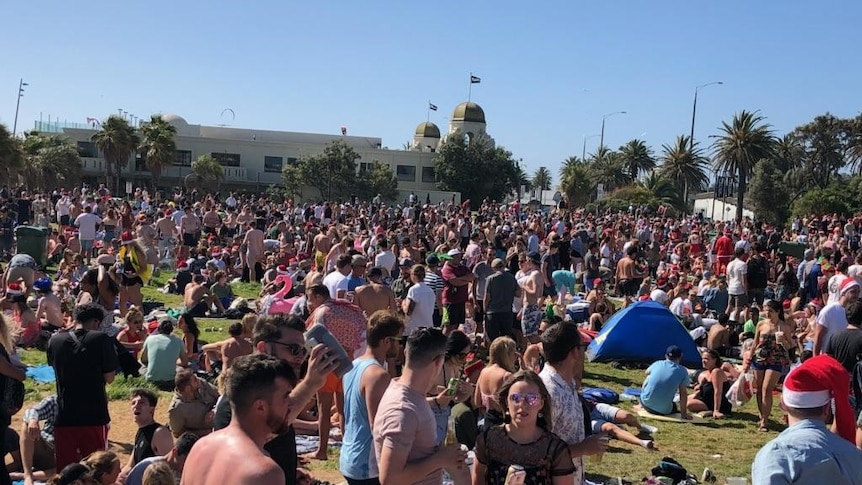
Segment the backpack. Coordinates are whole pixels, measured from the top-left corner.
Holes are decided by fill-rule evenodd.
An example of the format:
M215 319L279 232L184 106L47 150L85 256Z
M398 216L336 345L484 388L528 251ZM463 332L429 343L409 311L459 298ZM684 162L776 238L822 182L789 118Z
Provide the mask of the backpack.
M585 387L582 392L583 397L587 400L596 403L615 404L619 402L619 394L612 390L607 388Z
M4 376L5 382L4 382L2 399L0 399L0 411L8 416L13 416L23 407L25 390L24 383L8 376ZM1 348L0 353L9 361L9 356L5 349Z
M656 467L652 468L651 472L654 477L666 477L672 479L674 484L680 483L688 478L688 472L681 464L671 457L664 457Z
M752 288L766 288L768 281L768 264L765 258L761 256L757 256L750 259L747 263L747 275L749 286Z

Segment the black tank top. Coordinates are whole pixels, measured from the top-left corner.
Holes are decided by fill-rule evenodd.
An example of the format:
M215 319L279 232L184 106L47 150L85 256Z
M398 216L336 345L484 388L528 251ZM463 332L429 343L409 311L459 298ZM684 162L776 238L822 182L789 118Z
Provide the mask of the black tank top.
M145 459L155 456L155 453L152 448L152 439L155 432L161 425L155 422L154 423L138 429L135 438L133 453L133 461L136 464Z

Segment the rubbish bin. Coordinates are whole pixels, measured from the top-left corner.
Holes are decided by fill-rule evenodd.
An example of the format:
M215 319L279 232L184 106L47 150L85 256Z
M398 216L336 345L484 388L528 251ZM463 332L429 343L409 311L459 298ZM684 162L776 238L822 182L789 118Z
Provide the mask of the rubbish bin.
M27 254L34 258L37 263L43 268L47 266L48 261L47 248L48 237L50 233L48 229L43 227L27 226L18 226L15 230L15 234L17 242L17 253Z

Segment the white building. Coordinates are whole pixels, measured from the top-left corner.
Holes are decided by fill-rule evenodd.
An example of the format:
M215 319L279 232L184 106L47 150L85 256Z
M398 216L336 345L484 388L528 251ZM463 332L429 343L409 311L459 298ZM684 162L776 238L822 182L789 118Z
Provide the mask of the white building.
M384 163L392 169L400 183L398 187L401 198L405 198L412 192L422 201L430 199L433 203L451 200L453 193L437 190L433 162L436 150L441 140L440 130L433 122L422 122L417 127L409 150L394 150L383 148L382 139L377 137L351 136L249 129L191 124L180 116L166 113L162 117L177 129L175 159L172 166L162 170L160 183L164 188L182 185L185 177L190 174L192 161L205 154L209 154L223 165L225 174L222 190L261 191L271 185L281 185L283 168L304 158L322 153L327 144L339 140L351 146L361 157L357 164L357 170L363 170L375 162ZM61 133L77 144L82 160L85 181L94 184L104 180L106 168L105 160L90 140L99 126L74 123L50 123L36 122L33 130L38 132ZM446 136L466 136L471 140L482 140L493 145L494 141L487 135L484 111L476 103L466 102L455 107ZM144 159L138 153L121 174L122 181L137 185L150 185L152 180ZM316 189L308 188L302 191L305 198L318 198ZM456 194L456 200L460 200L460 194Z
M735 219L737 207L736 202L736 197L726 198L718 198L714 196L712 192L697 194L695 197L693 214L698 214L703 213L705 218L717 221L729 221ZM748 217L754 220L754 215L753 211L743 208L743 217Z

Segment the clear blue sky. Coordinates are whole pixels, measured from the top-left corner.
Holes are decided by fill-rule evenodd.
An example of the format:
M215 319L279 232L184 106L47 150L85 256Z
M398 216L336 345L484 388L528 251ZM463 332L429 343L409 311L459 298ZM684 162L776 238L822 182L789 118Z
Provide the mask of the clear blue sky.
M109 1L65 2L4 2L0 42L5 48L0 75L0 122L12 126L19 77L29 83L21 103L18 127L30 130L40 115L83 123L87 116L103 118L121 108L142 118L156 112L177 113L191 123L280 130L335 133L345 124L351 135L382 136L385 145L396 149L411 138L416 124L425 120L428 99L441 108L430 116L444 130L454 106L467 98L467 82L470 71L483 79L473 90L473 99L485 109L490 135L525 162L528 173L545 164L556 175L562 159L581 153L583 135L599 134L603 113L626 110L606 123L605 145L614 147L641 135L656 149L689 131L694 86L721 79L725 84L700 91L696 137L704 145L719 124L741 109L760 110L781 134L827 110L839 116L855 116L862 106L862 68L857 61L862 40L862 1L750 1L632 0L521 2L425 2L174 1L124 2ZM219 115L227 107L236 111L235 122ZM588 153L598 145L598 137L588 141Z

